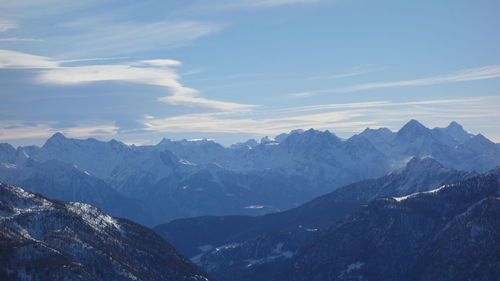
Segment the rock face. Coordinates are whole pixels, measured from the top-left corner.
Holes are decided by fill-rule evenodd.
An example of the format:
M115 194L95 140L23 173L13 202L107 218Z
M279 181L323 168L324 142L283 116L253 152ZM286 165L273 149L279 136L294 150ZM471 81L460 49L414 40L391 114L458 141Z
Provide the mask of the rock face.
M311 241L324 234L327 229L338 220L376 198L391 196L401 196L434 189L442 185L462 181L477 175L476 173L459 171L446 168L431 158L412 158L405 167L381 178L363 181L346 186L311 201L303 205L285 212L256 217L205 217L176 220L170 223L158 226L154 229L166 238L195 262L219 280L272 280L276 273L298 252Z
M387 281L406 280L433 281L446 280L497 280L500 275L500 243L499 239L500 235L500 168L489 173L430 191L417 193L408 196L377 199L368 205L329 229L328 233L316 239L296 256L275 280L383 280Z
M114 218L87 204L72 202L61 202L47 199L19 188L0 184L0 280L149 280L193 280L213 280L197 267L181 255L169 244L151 230L126 220Z
M7 144L0 144L0 181L25 187L30 190L36 186L25 183L45 181L52 186L52 190L38 186L36 192L59 199L92 203L115 215L126 217L147 225L153 225L179 218L213 215L258 215L290 209L343 186L363 180L380 177L402 167L412 157L431 157L450 168L482 172L494 168L500 161L500 146L479 135L470 135L455 121L445 128L428 129L416 120L412 120L395 133L387 129L367 130L346 140L341 139L329 131L299 130L279 135L274 139L265 136L258 144L255 140L225 148L211 140L189 140L173 141L165 139L156 145L146 146L129 146L115 140L105 142L94 139L70 139L58 133L49 138L42 147L20 147L16 149ZM92 186L100 180L99 187L92 188L94 196L90 196L80 187L83 179L86 186ZM56 169L73 170L86 175L67 177ZM120 195L110 196L108 191L99 194L98 190L113 190ZM130 212L128 205L136 205Z

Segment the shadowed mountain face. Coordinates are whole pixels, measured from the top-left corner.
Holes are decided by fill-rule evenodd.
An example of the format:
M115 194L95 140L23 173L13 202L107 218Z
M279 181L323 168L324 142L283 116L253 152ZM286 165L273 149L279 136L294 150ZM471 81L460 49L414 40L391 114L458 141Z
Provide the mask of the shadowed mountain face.
M380 178L367 180L351 184L319 197L291 210L257 217L236 216L218 217L200 217L175 220L166 224L158 225L155 230L166 237L180 249L190 256L200 253L198 247L207 244L216 246L253 237L275 231L291 230L300 226L307 227L315 227L332 224L337 220L372 200L380 197L393 196L401 196L417 192L433 189L445 184L463 180L478 175L473 172L458 171L446 168L432 158L414 158L404 167Z
M149 280L169 280L173 281L192 280L213 280L152 231L146 228L126 220L114 218L89 205L81 203L53 201L18 188L0 184L0 280Z
M32 192L38 193L53 199L68 201L76 201L91 204L100 208L114 216L125 217L147 224L152 223L151 216L141 201L128 198L109 186L106 182L92 175L86 171L78 168L71 164L57 160L50 160L43 162L36 161L31 158L26 158L20 163L0 166L0 178L2 182L12 185L20 186Z
M339 219L377 198L391 196L401 196L433 189L442 185L465 180L478 174L471 172L464 172L446 168L431 158L420 159L415 157L403 168L381 178L363 181L349 185L315 199L303 205L285 212L256 217L205 217L176 220L167 224L157 226L155 230L170 241L179 249L193 260L220 280L271 280L279 270L288 261L302 248L315 238L321 235Z
M334 226L295 256L289 264L275 280L420 280L496 280L500 274L500 244L498 240L500 236L500 219L498 215L500 211L500 171L498 168L489 173L431 191L418 193L409 196L378 199L358 211Z
M500 147L480 135L470 135L458 124L453 122L446 128L428 129L417 121L412 120L396 133L387 129L367 130L346 140L342 140L329 131L299 130L277 136L275 140L266 137L259 143L251 141L226 148L210 140L182 141L163 140L155 146L128 146L115 140L104 142L93 139L81 140L68 138L58 133L51 137L43 147L22 147L15 149L7 144L0 145L0 180L10 184L23 185L32 190L37 186L27 183L44 181L50 187L44 188L38 186L36 192L59 199L92 203L114 214L132 219L144 224L151 225L179 218L212 215L259 215L293 208L307 201L348 184L385 175L403 166L413 156L432 157L447 167L462 170L487 171L500 162ZM65 176L54 169L77 170L82 176ZM77 190L83 180L96 196L88 196L87 192ZM97 190L115 190L121 196L109 196ZM64 188L59 183L64 183L70 191L55 190ZM63 163L69 165L63 169Z

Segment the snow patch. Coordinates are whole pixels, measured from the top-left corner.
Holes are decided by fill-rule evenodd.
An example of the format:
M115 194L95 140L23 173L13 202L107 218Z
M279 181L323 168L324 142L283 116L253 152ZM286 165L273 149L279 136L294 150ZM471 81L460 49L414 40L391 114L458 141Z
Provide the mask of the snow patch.
M346 270L347 273L349 273L353 271L361 269L361 267L365 264L362 262L357 262L353 263L349 265L348 266Z
M433 194L438 192L444 188L451 185L444 185L435 189L427 191L419 192L404 196L400 197L393 197L391 198L399 202L407 199L410 198L414 197L420 194Z
M265 207L262 205L250 205L243 208L250 209L261 209Z
M1 163L2 167L10 169L14 169L18 167L14 164L8 163Z
M198 166L197 164L184 159L182 159L178 161L180 164L192 166Z
M66 205L68 210L76 214L81 216L89 226L100 232L102 232L109 226L113 227L122 233L123 232L120 225L118 223L114 218L106 214L101 212L96 208L88 204L76 202L67 202Z

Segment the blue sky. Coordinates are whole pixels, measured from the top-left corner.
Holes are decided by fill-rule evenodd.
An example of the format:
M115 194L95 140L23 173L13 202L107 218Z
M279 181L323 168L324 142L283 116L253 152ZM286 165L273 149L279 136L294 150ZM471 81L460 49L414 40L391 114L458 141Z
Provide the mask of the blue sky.
M445 126L454 119L471 132L480 133L500 143L500 16L500 1L471 1L257 0L126 1L110 0L67 1L63 0L0 0L0 141L17 145L38 144L57 131L78 138L94 137L105 140L113 138L134 144L155 144L162 138L212 138L224 144L286 132L297 128L329 130L342 137L348 137L367 128L386 127L396 130L413 117L429 127Z

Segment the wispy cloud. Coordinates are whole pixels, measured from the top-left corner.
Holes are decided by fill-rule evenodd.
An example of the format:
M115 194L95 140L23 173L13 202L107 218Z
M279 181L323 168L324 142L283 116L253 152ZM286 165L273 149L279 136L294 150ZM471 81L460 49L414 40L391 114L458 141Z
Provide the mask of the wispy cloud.
M116 55L125 55L157 49L165 50L179 47L187 45L197 38L216 32L222 29L226 25L222 24L194 21L157 21L159 22L145 23L119 22L99 24L86 22L70 24L68 28L81 30L77 35L68 35L52 37L50 39L55 42L64 41L66 48L70 51L65 51L63 55L67 57L95 55L103 56Z
M306 80L312 80L329 79L331 80L358 76L379 70L376 68L372 66L374 65L362 65L353 68L349 71L348 71L341 73L332 74L326 75L321 75L317 76L307 77Z
M247 110L255 106L208 99L199 96L199 91L182 85L179 81L180 77L174 69L168 66L177 66L181 64L179 61L164 59L150 60L146 60L124 64L110 64L75 66L61 66L58 61L47 57L6 50L0 50L0 68L32 68L39 69L37 79L40 83L57 84L64 84L68 85L104 81L122 81L141 84L165 87L169 91L170 95L160 98L159 101L176 105L180 104L192 106L205 107L225 111L232 111Z
M164 132L206 132L229 133L250 133L263 135L276 134L274 133L289 131L296 128L309 128L313 127L319 129L331 128L337 126L347 126L350 122L345 123L341 122L355 117L359 117L362 114L354 109L349 111L341 111L285 117L256 119L252 118L226 118L217 114L191 114L172 117L162 119L146 120L145 124L148 130ZM363 122L365 125L371 122Z
M7 21L3 20L5 21L0 21L0 33L6 32L13 29L17 29L19 27L18 24L12 21Z
M484 97L477 97L473 98L455 99L429 100L406 102L379 101L367 102L350 103L334 104L326 104L307 106L293 107L276 110L271 111L274 113L292 113L312 111L327 110L337 109L354 108L362 108L385 107L410 106L415 105L438 105L449 104L447 105L470 103L476 102L484 100Z
M30 42L40 42L45 41L41 39L31 38L27 38L11 37L7 37L5 38L0 38L0 42L17 42L21 41Z
M402 122L414 118L425 120L462 120L469 120L480 119L482 114L486 114L488 118L500 117L500 113L496 109L500 104L500 98L494 97L476 97L474 98L438 100L424 100L408 102L375 101L371 102L319 105L287 108L274 110L256 110L247 114L241 115L215 113L195 114L189 114L165 118L145 118L143 121L148 130L160 132L181 133L191 132L222 133L231 133L235 134L248 133L259 135L273 135L300 128L331 129L337 132L358 132L367 127L373 127L388 126L384 122L390 121L395 122ZM387 107L394 108L387 111ZM448 107L442 107L444 103Z
M179 15L191 15L195 14L197 15L204 14L223 13L237 10L262 9L267 9L295 5L309 5L324 2L334 2L337 0L215 0L211 1L199 0L194 0L189 4L174 12Z
M371 83L361 84L353 86L341 88L328 89L308 91L290 94L290 96L297 97L310 97L318 94L333 93L346 93L381 88L403 87L408 86L422 86L469 81L491 79L500 77L500 65L491 65L482 67L466 69L455 73L439 76L430 77L418 79L398 81L389 82Z
M10 120L12 121L0 121L0 140L5 141L20 139L38 139L47 138L57 132L61 132L70 137L80 138L93 136L98 137L111 137L117 134L119 128L111 122L103 123L96 125L83 124L68 128L54 128L54 125L58 122L52 121L41 121L36 124L27 124L23 121Z
M358 76L367 73L367 71L356 71L358 72L353 72L334 74L328 75L316 76L305 78L308 80L330 79L337 79L351 77Z
M0 50L0 68L55 68L59 66L59 65L56 61L46 57L8 50Z
M269 7L285 5L298 4L310 4L319 2L322 0L245 0L240 2L243 5L258 7Z

